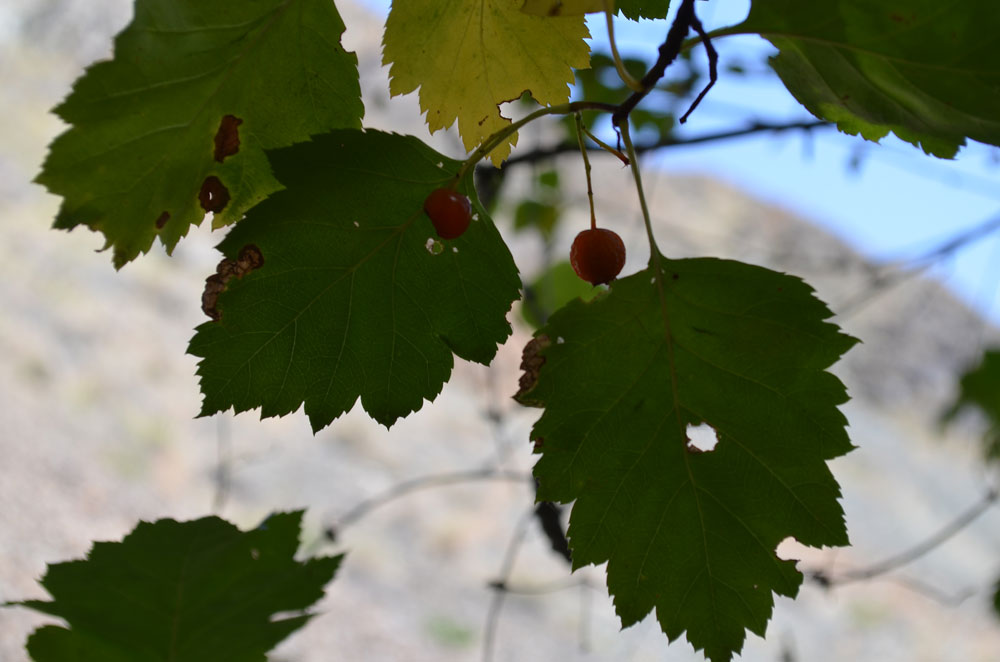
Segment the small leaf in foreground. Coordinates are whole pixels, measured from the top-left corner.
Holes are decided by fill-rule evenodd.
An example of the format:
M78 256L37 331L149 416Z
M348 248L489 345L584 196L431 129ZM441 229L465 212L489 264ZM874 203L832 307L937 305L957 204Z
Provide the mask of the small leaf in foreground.
M977 409L988 421L989 427L983 438L983 454L988 461L1000 461L1000 349L989 349L984 352L981 362L976 366L970 369L960 378L959 393L955 401L947 411L942 414L941 421L944 425L949 423L965 409Z
M759 33L780 50L770 61L788 89L813 115L836 123L841 130L876 142L890 132L938 157L952 158L967 138L1000 146L1000 48L996 48L996 37L1000 30L1000 17L995 0L969 0L959 3L943 3L932 0L896 0L892 2L867 2L859 0L818 0L811 2L790 2L786 0L754 0L746 22L719 33Z
M484 0L477 2L462 0L411 0L393 4L385 26L383 63L390 66L390 90L393 95L407 94L419 88L420 104L431 133L450 126L457 120L466 151L473 151L487 137L509 125L511 121L500 114L499 105L520 98L526 90L539 104L548 105L567 102L574 79L573 68L587 68L589 60L588 32L582 15L569 17L540 17L522 13L516 0ZM498 166L508 156L517 134L492 152L493 163Z
M831 313L800 279L741 263L714 259L662 260L660 265L612 283L609 292L586 303L576 299L552 316L526 353L526 375L517 399L546 409L531 433L541 457L535 468L539 499L574 504L568 528L574 567L607 562L608 587L624 627L638 622L654 609L663 631L673 640L686 631L688 640L714 661L728 660L742 648L746 629L763 636L773 608L773 594L795 597L802 580L793 561L779 559L774 550L787 536L809 546L848 545L838 485L825 463L852 449L838 405L847 400L843 384L825 370L856 342L825 320ZM714 429L719 441L710 452L689 446L688 428L704 423Z
M330 0L137 0L133 22L115 39L115 59L92 65L76 83L70 96L53 111L72 126L54 141L37 181L64 198L54 226L65 230L84 224L104 234L117 268L151 248L155 236L170 250L209 210L217 227L239 220L246 210L280 187L269 171L264 149L284 146L332 128L358 127L363 113L355 54L345 52L338 42L345 26Z
M27 648L35 662L240 662L265 659L265 653L312 618L304 611L323 596L323 587L333 578L342 556L295 561L302 512L273 514L256 528L245 532L216 516L181 523L167 518L153 523L142 522L120 542L96 542L86 559L50 565L41 583L53 597L52 601L29 600L17 604L64 619L69 627L43 626L30 635Z
M576 297L587 301L603 291L601 287L595 287L579 278L568 261L561 261L553 264L535 278L533 282L524 286L524 295L521 307L521 315L526 323L536 329L544 325L551 314Z
M649 19L661 19L666 17L669 9L670 0L617 0L616 5L621 14L627 18L634 20L642 18Z
M473 214L469 228L457 239L440 239L423 207L430 192L449 185L462 164L439 154L415 138L373 131L341 130L269 154L276 176L287 187L250 211L219 246L229 260L239 261L241 252L252 245L260 255L260 265L222 283L212 282L211 312L217 320L199 326L188 350L199 358L204 415L231 408L242 411L260 407L265 417L291 413L303 405L315 431L352 408L359 397L368 414L387 426L434 399L450 376L455 356L487 365L511 331L506 315L517 296L520 283L513 260L502 238L478 201L469 176L457 190L471 201Z

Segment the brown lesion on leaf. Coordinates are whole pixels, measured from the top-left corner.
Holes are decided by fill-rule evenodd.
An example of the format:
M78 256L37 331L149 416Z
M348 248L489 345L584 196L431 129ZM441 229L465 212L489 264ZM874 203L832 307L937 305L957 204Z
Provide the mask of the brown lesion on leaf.
M207 212L219 213L225 208L231 198L228 190L217 176L211 175L204 180L198 196L202 208Z
M259 268L263 265L264 261L263 255L258 247L252 244L248 244L242 248L235 259L226 258L219 262L215 273L207 278L202 297L202 309L212 320L217 321L222 317L217 308L217 301L219 296L226 288L228 282L234 278L238 279Z
M240 144L240 140L238 127L243 123L243 120L232 115L224 115L214 139L214 157L217 162L222 163L226 157L236 154L239 150Z
M155 225L158 230L163 228L166 225L170 218L170 212L164 211L156 220Z
M540 371L546 360L542 354L551 344L550 338L544 334L540 334L528 342L523 351L520 367L524 372L519 381L519 389L513 398L523 405L530 406L538 406L538 403L528 396L536 384Z

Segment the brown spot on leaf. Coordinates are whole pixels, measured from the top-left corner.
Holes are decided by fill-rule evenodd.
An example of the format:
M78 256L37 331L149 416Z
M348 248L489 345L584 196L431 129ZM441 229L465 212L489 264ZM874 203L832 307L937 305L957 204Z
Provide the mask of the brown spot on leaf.
M198 197L201 205L204 210L208 212L219 213L224 209L230 200L230 195L228 190L218 177L213 175L206 178L203 183Z
M525 406L538 406L536 402L526 396L534 387L537 381L539 372L546 360L542 352L552 344L547 335L542 334L535 337L527 343L523 351L520 367L524 372L519 381L519 389L513 398Z
M235 154L239 151L240 143L238 128L243 122L243 120L232 115L224 115L214 139L214 157L216 161L221 163L227 157Z
M155 223L157 229L162 229L170 219L170 215L168 211L164 211L157 219Z
M248 244L241 249L236 259L223 259L217 266L216 273L207 278L202 297L202 311L212 319L217 321L222 317L217 308L217 301L219 296L226 288L228 282L234 278L238 279L259 268L263 265L264 261L263 255L258 247L252 244Z

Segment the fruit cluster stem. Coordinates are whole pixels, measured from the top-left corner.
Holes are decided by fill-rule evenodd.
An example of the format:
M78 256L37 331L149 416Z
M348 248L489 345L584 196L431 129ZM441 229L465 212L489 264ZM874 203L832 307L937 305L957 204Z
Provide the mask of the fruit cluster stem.
M642 92L644 89L641 83L631 76L625 67L618 51L614 34L613 16L614 14L614 3L610 0L603 0L603 3L609 42L614 62L619 76L626 86L635 92Z
M596 230L597 228L591 172L592 170L583 136L584 129L581 115L578 111L575 115L575 119L578 141L584 163L591 223L591 229Z
M660 253L655 239L650 216L644 192L639 165L636 152L630 136L627 117L621 121L617 123L629 160L638 195L651 252L651 261L658 274L659 270Z

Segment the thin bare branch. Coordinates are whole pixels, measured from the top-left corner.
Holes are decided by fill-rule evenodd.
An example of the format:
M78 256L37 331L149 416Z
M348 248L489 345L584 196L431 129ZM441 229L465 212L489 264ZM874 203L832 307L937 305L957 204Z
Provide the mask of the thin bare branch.
M497 579L490 583L490 587L506 586L513 571L521 545L527 532L527 528L534 516L534 506L522 515L515 527L509 540ZM508 591L504 590L495 590L492 597L486 618L482 650L482 656L483 662L491 662L493 658L497 630L504 601Z
M976 503L925 540L899 553L866 567L850 570L834 575L824 571L813 571L808 573L811 579L824 586L841 585L861 581L869 580L902 567L917 560L935 549L971 524L994 504L1000 495L995 488L990 488Z
M334 539L339 531L359 520L377 508L410 493L430 488L465 483L484 481L498 481L523 482L532 485L534 480L530 473L490 468L436 474L400 482L381 493L360 502L337 519L335 525L328 527L327 538Z
M709 36L705 31L700 21L692 11L691 26L697 33L700 37L705 48L709 64L709 81L692 103L690 107L679 120L681 124L685 123L690 115L697 107L718 80L718 64L719 56L713 45Z
M782 123L756 122L746 127L685 138L678 138L674 136L666 136L655 141L635 145L636 152L643 153L663 149L715 142L767 132L780 133L795 130L809 131L833 126L831 123L819 120L808 120ZM514 155L505 162L504 168L517 164L537 162L580 149L575 141L568 141L551 147L542 148ZM593 152L602 151L600 147L588 146L588 150ZM493 166L479 166L488 169Z

